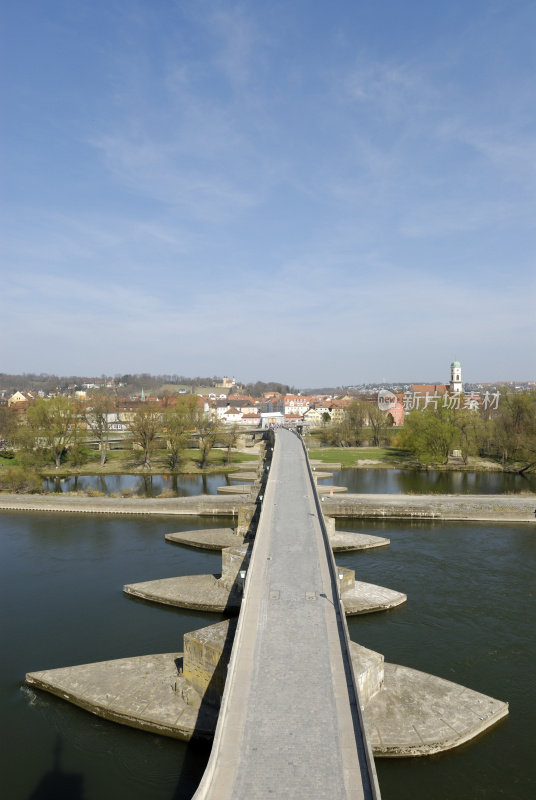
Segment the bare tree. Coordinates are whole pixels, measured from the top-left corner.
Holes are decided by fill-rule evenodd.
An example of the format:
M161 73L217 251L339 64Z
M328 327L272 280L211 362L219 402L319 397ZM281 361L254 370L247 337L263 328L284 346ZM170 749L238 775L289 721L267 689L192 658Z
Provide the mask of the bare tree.
M226 448L226 460L225 462L228 466L231 460L231 453L232 449L236 447L240 434L239 427L234 423L229 429L224 432L223 438Z
M0 439L8 443L12 443L17 434L17 419L15 411L7 406L0 406Z
M163 416L164 433L167 443L170 469L175 470L179 464L182 453L186 446L190 434L195 429L196 421L197 397L194 395L190 395L179 398L176 404L166 407Z
M387 413L383 411L375 404L370 403L367 409L368 425L372 432L372 446L379 446L381 442L381 437L382 431L388 426L387 417Z
M106 464L108 454L111 416L115 407L115 400L111 395L104 391L100 391L92 394L90 398L90 405L86 408L83 416L86 423L99 444L101 456L100 460L101 468Z
M128 426L133 442L143 451L143 467L147 469L151 469L151 457L154 450L156 440L158 436L162 431L162 415L156 407L150 404L140 404Z
M27 412L28 432L30 436L26 438L28 443L33 448L41 449L44 453L49 453L54 459L57 470L61 463L61 458L76 435L79 424L79 417L73 401L67 397L59 395L50 399L37 399L34 405L29 407Z
M208 465L208 457L211 450L214 446L218 438L221 434L221 424L216 416L213 417L200 412L198 416L196 426L199 438L200 460L200 468L203 469Z
M536 392L516 393L505 391L501 393L499 407L493 418L493 437L495 445L502 457L503 466L507 466L507 462L517 462L519 474L523 474L536 466Z

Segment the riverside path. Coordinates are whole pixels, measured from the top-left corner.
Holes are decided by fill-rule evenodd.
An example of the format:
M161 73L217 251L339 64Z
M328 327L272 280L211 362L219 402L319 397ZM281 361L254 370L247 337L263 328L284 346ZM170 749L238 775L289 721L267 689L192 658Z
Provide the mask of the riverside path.
M283 428L275 433L273 458L245 586L245 590L212 751L207 768L194 800L260 800L283 797L287 800L324 800L380 798L374 764L363 725L357 686L353 676L345 616L340 601L337 574L308 460L301 439Z

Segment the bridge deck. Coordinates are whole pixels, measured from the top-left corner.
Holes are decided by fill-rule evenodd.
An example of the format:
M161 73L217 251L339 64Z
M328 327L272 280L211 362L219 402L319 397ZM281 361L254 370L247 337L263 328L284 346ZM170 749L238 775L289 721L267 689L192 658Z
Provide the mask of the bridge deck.
M379 798L372 758L364 737L345 636L345 620L339 602L337 580L325 530L321 525L301 440L286 430L277 431L273 461L247 579L247 583L212 754L195 799L239 800L267 798Z

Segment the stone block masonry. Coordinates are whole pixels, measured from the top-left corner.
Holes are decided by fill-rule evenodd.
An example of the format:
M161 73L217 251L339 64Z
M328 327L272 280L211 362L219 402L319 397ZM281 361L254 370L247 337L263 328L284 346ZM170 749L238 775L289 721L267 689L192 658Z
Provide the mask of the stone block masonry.
M236 625L236 618L185 634L184 639L184 651L183 676L203 699L215 707L219 707L223 693Z

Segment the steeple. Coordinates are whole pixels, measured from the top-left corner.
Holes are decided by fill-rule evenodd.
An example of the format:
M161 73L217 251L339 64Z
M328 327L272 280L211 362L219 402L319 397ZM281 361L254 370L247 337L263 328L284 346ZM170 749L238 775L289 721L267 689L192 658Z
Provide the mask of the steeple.
M461 375L461 365L459 361L455 360L451 363L451 372L450 389L450 393L460 393L463 391L463 387Z

